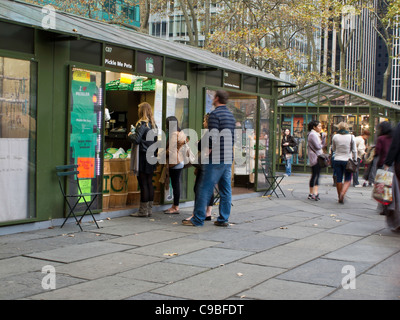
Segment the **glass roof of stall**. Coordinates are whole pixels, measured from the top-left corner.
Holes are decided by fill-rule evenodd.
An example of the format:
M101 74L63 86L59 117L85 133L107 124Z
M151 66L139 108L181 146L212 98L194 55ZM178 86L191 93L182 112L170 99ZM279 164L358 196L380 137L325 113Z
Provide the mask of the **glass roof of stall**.
M337 106L366 106L385 107L393 109L400 110L400 106L392 103L386 100L381 99L337 86L326 82L318 81L318 82L294 91L279 98L278 103L279 106L330 106L334 107Z

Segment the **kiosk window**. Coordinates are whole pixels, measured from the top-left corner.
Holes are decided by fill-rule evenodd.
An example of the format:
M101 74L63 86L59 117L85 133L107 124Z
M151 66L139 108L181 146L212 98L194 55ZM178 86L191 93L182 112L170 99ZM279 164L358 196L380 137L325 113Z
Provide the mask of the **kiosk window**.
M0 217L0 222L35 218L35 205L36 191L35 187L36 163L36 98L36 64L29 61L0 57L0 200L1 204Z

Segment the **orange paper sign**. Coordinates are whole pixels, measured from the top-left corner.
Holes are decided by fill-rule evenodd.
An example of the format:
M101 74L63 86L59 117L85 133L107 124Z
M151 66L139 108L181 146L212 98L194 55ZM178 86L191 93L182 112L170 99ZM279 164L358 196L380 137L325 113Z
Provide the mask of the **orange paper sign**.
M94 178L95 176L95 169L94 171L95 165L95 158L78 158L77 160L79 175L77 176L81 179L82 178Z

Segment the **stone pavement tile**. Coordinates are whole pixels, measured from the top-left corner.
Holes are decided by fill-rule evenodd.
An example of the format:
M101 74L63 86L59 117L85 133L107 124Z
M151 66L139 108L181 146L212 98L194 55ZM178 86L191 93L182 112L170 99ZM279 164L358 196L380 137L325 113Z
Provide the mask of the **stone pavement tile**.
M42 286L42 279L49 273L35 272L31 272L23 274L11 276L6 278L2 278L0 282L0 300L11 300L20 299L34 295L47 292L51 289L44 289ZM55 281L56 288L61 288L83 282L85 280L72 277L60 274L56 274L56 283Z
M300 250L295 247L291 247L287 245L281 245L283 246L276 247L266 251L255 254L240 260L242 262L252 264L268 266L291 269L306 262L314 259L319 257L325 253L325 251L308 248L305 250Z
M357 275L362 273L370 267L371 267L371 263L362 263L318 258L288 271L278 276L278 279L295 281L320 285L329 286L337 288L341 286L342 280L347 274L347 272L342 273L343 267L350 265L354 267Z
M337 218L336 213L335 213L331 211L330 212L320 216L320 217L315 218L303 221L296 223L296 225L300 226L315 227L323 229L329 229L333 228L349 223L348 221L340 219Z
M347 289L341 288L333 293L326 297L326 300L400 300L400 283L398 279L391 278L390 276L382 276L367 274L363 274L356 278L355 284L356 288L354 289Z
M380 221L369 221L361 222L363 221L358 221L356 222L350 222L342 226L339 226L335 228L330 229L328 232L334 233L347 234L361 236L367 236L383 229L386 226Z
M376 265L372 268L366 272L367 274L384 276L388 276L392 277L398 281L400 281L400 252L399 252L380 263Z
M163 229L166 225L158 224L148 219L150 218L133 218L132 216L131 223L122 224L118 224L104 227L100 229L94 229L89 231L99 234L109 234L119 236L125 236L148 231L159 229Z
M148 245L165 241L182 237L187 236L187 234L183 233L167 231L163 230L154 230L132 235L120 237L111 240L108 242L123 244L141 246Z
M189 236L187 237L194 239L206 240L220 242L227 242L238 239L257 234L257 232L253 231L239 229L232 227L228 228L219 228Z
M188 300L181 298L173 297L165 295L158 294L145 292L128 298L125 300Z
M117 276L110 276L63 288L57 289L53 291L28 297L31 299L58 300L118 300L125 299L134 295L150 291L161 285L159 284L125 278Z
M71 263L58 266L56 269L57 274L67 274L74 277L92 280L126 271L159 261L162 259L153 257L133 254L124 252L116 252Z
M25 273L37 271L41 271L43 267L50 264L54 266L60 265L58 263L50 262L31 258L27 257L20 256L18 257L14 257L0 260L0 279L14 275L24 274Z
M4 258L14 256L49 250L67 246L110 239L114 238L116 236L111 235L88 232L65 233L54 235L53 230L49 230L49 234L54 236L44 237L45 232L43 230L43 234L35 234L42 238L29 240L24 237L18 240L12 236L13 241L0 246L0 258Z
M400 251L400 237L394 237L389 235L387 236L380 233L378 234L374 234L364 238L358 242L358 243L362 244L380 246L385 247L391 247L398 248Z
M0 235L0 245L9 245L18 242L25 242L37 239L45 238L49 237L49 235L45 235L34 232L23 232L19 233L4 235ZM49 229L44 229L47 230Z
M157 263L147 264L142 266L128 271L123 272L118 274L119 276L128 278L160 283L167 284L176 282L180 280L188 278L208 270L207 268L194 266L184 265L171 263L159 262L155 262Z
M292 242L286 245L296 248L301 249L314 249L324 251L327 253L338 249L348 245L361 239L360 237L356 236L336 234L330 233L323 232L301 239ZM341 260L346 260L345 258Z
M39 251L49 250L54 249L58 247L57 245L48 240L38 239L31 239L33 240L22 241L18 241L10 243L1 244L0 249L0 259L4 259L14 257Z
M202 240L191 239L186 237L187 238L182 238L169 240L164 242L150 245L136 248L128 251L130 253L135 253L144 255L148 255L163 258L168 258L167 254L178 254L178 256L186 254L190 252L196 251L216 245L218 242Z
M203 299L208 300L219 300L228 298L236 295L244 290L248 289L282 272L282 270L278 268L259 266L240 263L231 263L194 276L181 281L153 290L151 292L171 296L199 300Z
M263 300L315 300L323 298L334 290L332 287L323 286L305 283L275 279L270 279L246 291L241 292L239 295L246 298L260 299Z
M286 222L273 220L270 218L264 218L266 219L261 219L253 221L244 222L242 223L236 224L232 227L236 229L248 230L251 231L260 232L270 230L286 225Z
M237 224L245 222L258 220L270 217L273 217L281 214L281 212L271 211L270 209L266 210L267 209L261 209L263 210L251 211L247 212L231 213L229 220L232 224L233 223Z
M103 241L99 241L97 242L93 242L75 245L71 245L66 247L45 251L34 253L27 255L27 256L40 259L68 263L81 260L90 258L114 252L127 250L132 248L132 246L111 243Z
M270 236L263 234L256 234L243 238L230 241L225 241L225 242L215 246L221 248L228 248L237 250L241 250L259 252L293 241L290 239L282 237Z
M280 214L270 218L270 220L281 221L283 221L289 223L297 223L303 221L310 220L310 219L319 217L320 215L315 214L297 210L296 212Z
M179 255L168 260L167 262L172 263L191 265L203 267L214 268L224 264L230 263L234 261L239 260L247 256L253 254L245 251L220 248L207 248L202 250L183 255Z
M341 260L350 261L357 261L374 263L378 263L387 258L395 253L399 250L398 248L388 247L383 247L374 245L370 245L358 243L354 243L349 245L325 255L326 258Z
M322 230L314 227L306 227L294 225L287 225L285 226L264 232L260 234L271 236L282 237L293 239L301 239L318 233L323 232Z

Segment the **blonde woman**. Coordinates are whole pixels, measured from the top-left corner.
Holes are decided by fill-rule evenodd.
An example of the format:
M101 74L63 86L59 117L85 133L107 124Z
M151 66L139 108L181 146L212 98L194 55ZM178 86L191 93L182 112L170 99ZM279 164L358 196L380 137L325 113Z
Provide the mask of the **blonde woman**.
M139 104L139 109L138 111L139 119L136 125L136 129L134 133L130 132L127 137L132 144L132 151L135 147L139 148L138 153L138 175L137 177L141 192L140 205L138 212L131 214L131 216L138 217L147 217L151 216L154 197L154 190L152 182L153 173L155 169L156 165L150 164L146 158L146 154L149 147L157 141L157 133L154 131L154 140L148 141L146 139L148 132L157 128L153 117L151 105L146 102ZM133 161L134 157L132 152L131 171L134 166ZM156 156L156 150L154 156Z
M332 150L335 154L334 169L336 177L336 183L338 198L339 203L343 204L345 195L351 183L352 173L345 170L349 158L357 159L357 150L354 136L349 132L348 124L344 122L341 122L337 125L338 129L337 134L335 134L332 140ZM344 176L344 183L343 180L343 174Z

